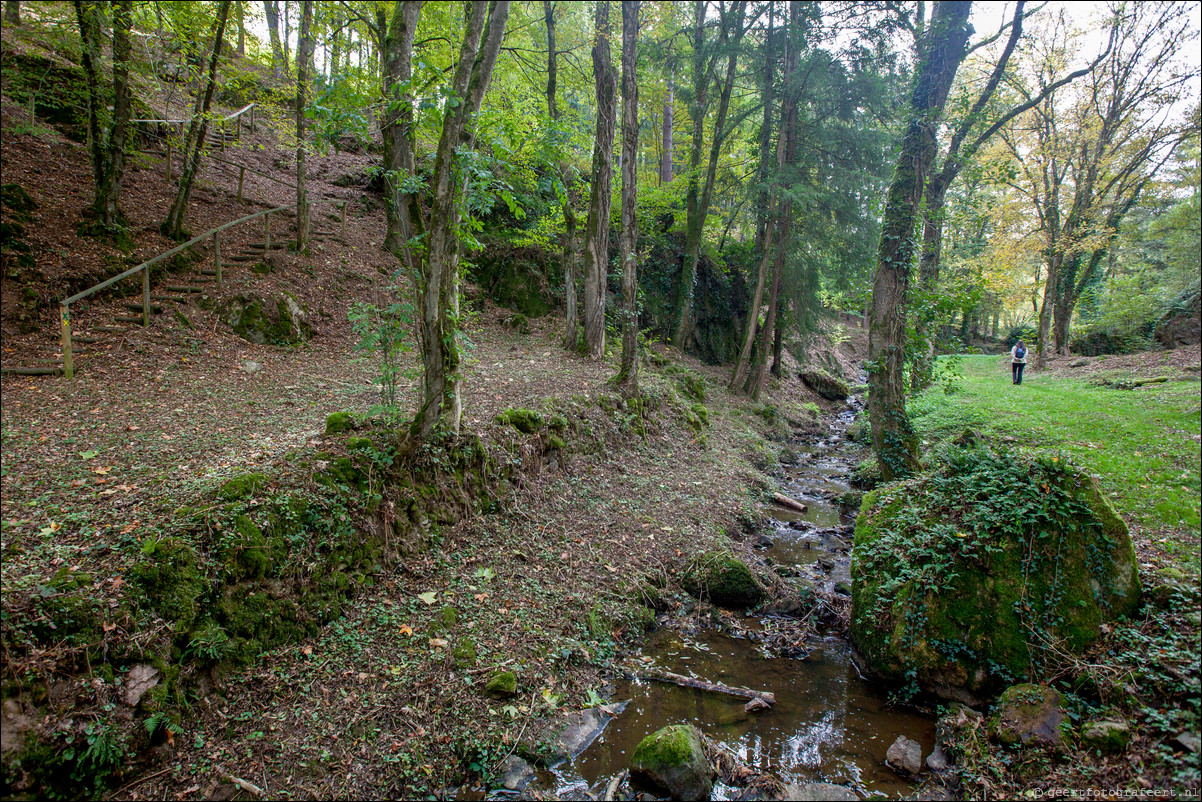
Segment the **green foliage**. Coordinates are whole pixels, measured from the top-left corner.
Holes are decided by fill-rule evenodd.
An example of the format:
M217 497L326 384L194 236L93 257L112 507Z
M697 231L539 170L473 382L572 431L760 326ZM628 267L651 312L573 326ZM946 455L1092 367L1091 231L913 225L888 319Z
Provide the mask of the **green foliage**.
M390 427L401 427L407 419L400 407L400 382L414 380L417 375L415 369L407 365L404 356L413 350L408 340L416 312L411 302L400 300L398 275L386 292L398 298L384 305L359 302L352 305L348 313L353 329L360 339L356 347L357 352L374 358L377 371L376 379L380 386L380 403L369 409L369 414L381 416Z

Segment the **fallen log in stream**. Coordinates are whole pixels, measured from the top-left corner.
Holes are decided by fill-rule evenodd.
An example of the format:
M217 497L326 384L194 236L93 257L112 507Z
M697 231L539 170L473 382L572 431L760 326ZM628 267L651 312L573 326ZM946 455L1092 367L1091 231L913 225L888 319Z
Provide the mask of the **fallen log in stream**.
M716 693L720 693L751 700L760 700L770 706L775 704L776 699L774 693L733 686L729 686L684 676L656 668L641 668L633 675L639 679L650 680L669 683Z
M774 503L797 512L806 512L808 508L803 502L798 501L778 492L773 492L771 499Z

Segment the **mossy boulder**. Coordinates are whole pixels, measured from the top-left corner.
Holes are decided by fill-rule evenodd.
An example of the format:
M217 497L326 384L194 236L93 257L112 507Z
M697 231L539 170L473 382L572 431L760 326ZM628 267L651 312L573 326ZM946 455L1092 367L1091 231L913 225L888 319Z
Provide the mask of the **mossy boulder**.
M127 578L145 594L153 609L165 620L173 623L178 633L186 632L199 613L201 599L209 586L200 570L195 552L188 544L176 538L168 538L148 542L143 549L143 558L131 568Z
M857 518L852 566L853 602L850 635L868 672L948 699L977 704L1013 682L1040 678L1043 653L1035 644L1054 641L1070 652L1081 652L1098 638L1102 623L1135 612L1141 599L1136 560L1129 533L1089 476L1055 457L1028 458L984 445L945 448L929 473L866 493Z
M496 422L503 426L507 425L512 426L519 431L528 434L535 434L543 427L545 422L542 414L535 410L520 408L509 408L497 415Z
M1046 686L1032 683L1024 683L1007 688L998 699L996 716L991 722L991 729L995 731L997 739L1006 745L1056 746L1061 743L1066 716L1061 695L1055 690Z
M354 428L355 422L352 414L348 411L336 411L327 416L325 434L326 436L337 434Z
M852 471L849 484L854 488L862 490L871 490L881 483L883 476L879 462L875 456L871 456L858 463Z
M662 728L644 738L635 749L629 767L633 779L670 795L672 799L687 800L708 800L713 788L714 774L707 759L700 731L692 725L674 725Z
M859 415L846 430L846 435L847 439L857 443L867 444L871 442L871 425L867 415Z
M284 292L277 298L273 299L252 295L240 295L223 302L218 309L219 318L234 330L242 338L255 344L296 345L307 341L313 337L313 329L306 308L291 293Z
M511 671L501 671L492 675L485 686L484 691L487 696L498 699L507 699L516 696L517 682L516 674Z
M1116 754L1125 751L1131 739L1131 729L1129 724L1125 721L1117 719L1102 719L1089 722L1081 729L1081 743L1083 747L1097 750L1109 754Z
M241 501L249 498L266 485L268 480L264 474L258 473L248 473L230 479L222 485L217 492L218 498L224 501Z
M270 571L272 564L268 551L268 543L261 528L248 516L243 514L235 517L231 529L223 538L222 558L227 575L234 580L262 578Z
M806 386L827 400L843 401L851 394L849 384L820 368L812 367L799 371L799 378Z
M754 606L764 599L765 591L745 563L728 552L709 552L695 559L684 575L682 583L687 591L694 595L705 595L713 604L734 608L745 608Z

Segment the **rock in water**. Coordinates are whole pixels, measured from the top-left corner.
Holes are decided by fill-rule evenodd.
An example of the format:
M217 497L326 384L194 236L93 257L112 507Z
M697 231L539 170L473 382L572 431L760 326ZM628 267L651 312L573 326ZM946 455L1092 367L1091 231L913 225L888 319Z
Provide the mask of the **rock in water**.
M933 772L939 773L944 771L949 767L950 763L946 754L938 743L937 743L933 751L927 758L925 762L926 767Z
M659 730L643 739L636 748L631 760L630 769L632 778L666 792L675 800L707 800L711 794L714 776L705 753L700 732L692 725L673 725Z
M934 452L931 471L908 481L887 485L865 495L857 521L852 565L853 597L850 636L868 673L899 682L915 680L920 687L943 698L978 705L1017 679L1039 679L1041 651L1030 644L1060 641L1068 651L1081 652L1098 638L1102 623L1136 611L1141 593L1130 535L1091 477L1056 457L1027 458L982 442L963 446L947 443Z
M887 751L886 763L897 772L913 775L918 775L922 768L922 751L919 743L902 735L897 738Z
M817 782L818 783L790 784L786 787L785 799L806 802L857 802L861 798L848 787L829 783Z
M799 378L805 385L822 397L830 400L843 401L850 395L850 388L846 383L820 368L811 368L799 372Z
M998 699L998 710L996 727L998 739L1004 743L1040 746L1059 746L1062 739L1061 726L1066 717L1061 695L1053 689L1041 685L1027 683L1009 687Z

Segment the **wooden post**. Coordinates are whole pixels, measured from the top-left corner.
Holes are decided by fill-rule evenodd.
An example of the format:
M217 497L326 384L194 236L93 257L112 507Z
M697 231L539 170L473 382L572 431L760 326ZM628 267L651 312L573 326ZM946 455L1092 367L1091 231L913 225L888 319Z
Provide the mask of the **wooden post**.
M345 200L341 205L340 224L340 238L345 240L345 234L346 214L347 204Z
M169 184L172 179L172 145L170 135L166 139L166 162L167 180Z
M218 128L218 132L220 136L219 145L219 149L223 154L225 151L226 133L224 121L222 124Z
M222 283L222 265L220 241L220 232L214 232L214 262L217 287L220 291Z
M150 324L150 316L151 312L150 301L150 284L149 267L145 267L143 270L142 290L143 288L143 326L147 328Z
M252 134L255 132L255 109L252 104L250 111L250 130Z
M264 215L264 251L265 253L271 249L270 213Z
M237 200L241 203L243 199L243 182L245 170L245 166L240 166L239 173L237 196Z
M60 304L60 310L64 375L69 380L73 378L72 339L69 307L65 304Z

